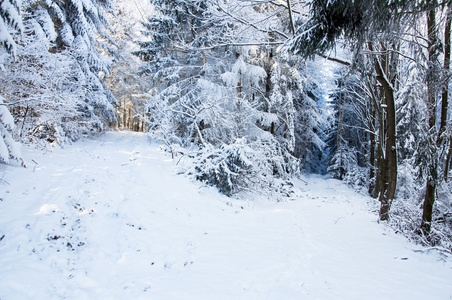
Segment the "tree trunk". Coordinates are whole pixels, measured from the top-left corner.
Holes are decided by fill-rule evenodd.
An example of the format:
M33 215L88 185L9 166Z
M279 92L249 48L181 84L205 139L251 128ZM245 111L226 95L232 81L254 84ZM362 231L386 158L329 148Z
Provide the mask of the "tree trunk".
M444 85L442 95L442 100L441 115L440 126L437 145L440 146L443 140L442 135L446 129L448 112L448 95L449 81L448 78ZM447 13L445 31L445 38L444 61L444 70L447 75L450 69L451 42L451 12L448 6Z
M272 90L271 75L272 68L273 62L273 49L270 49L270 51L268 55L268 60L265 67L266 77L265 93L265 97L270 100ZM274 135L275 125L274 121L273 123L272 121L270 128L270 129L265 128L264 130L270 130L270 134ZM265 112L271 113L272 111L271 112L272 107L267 107Z
M452 19L450 6L448 6L447 9L446 27L444 30L444 45L445 43L444 52L444 70L449 74L450 67L450 63L451 43L450 39ZM447 80L444 85L443 90L442 100L441 107L441 124L438 139L441 145L442 141L442 136L441 136L446 129L447 123L447 109L449 105L449 80ZM449 149L447 153L444 168L444 179L446 182L449 175L449 168L450 160L452 153L452 138L450 141Z
M436 15L435 8L431 8L427 13L428 41L428 54L429 62L426 83L427 81L428 97L427 102L429 122L429 130L428 134L429 144L431 151L431 159L428 163L427 175L426 192L424 201L421 228L425 235L429 235L431 228L433 210L433 206L435 199L436 188L438 176L438 157L437 159L438 151L437 147L438 138L436 134L436 90L435 79L437 75L437 62L438 52L436 49L437 44L436 27Z
M370 179L369 189L368 191L369 195L373 195L374 193L375 188L376 184L375 179L375 137L373 133L369 133L370 146L369 148L370 160L369 181ZM372 104L371 103L370 110L370 122L369 127L371 131L373 131L375 127L375 110Z
M386 167L383 149L384 145L385 125L384 115L380 105L384 102L385 104L383 95L384 95L382 86L380 87L378 103L380 104L376 109L378 113L378 127L379 125L377 140L377 158L376 165L377 173L376 175L374 197L378 199L383 187L383 174L386 170Z
M446 158L445 166L444 175L445 180L448 181L449 171L450 166L451 162L452 152L452 138L451 138L449 146L449 149Z
M395 193L397 184L397 162L396 139L396 112L394 92L394 88L395 80L390 86L384 86L387 105L387 129L386 154L386 158L388 162L388 184L385 197L388 202L388 208L385 214L380 213L380 217L382 220L386 220L390 217L388 215L390 206L394 198ZM395 70L391 70L387 73L392 73L396 74ZM391 62L393 62L395 58L391 57ZM391 55L394 55L394 52L391 52Z
M448 6L446 21L445 32L445 41L444 64L445 73L449 73L450 69L451 43L451 29L452 21L451 10ZM448 106L448 100L449 80L447 80L444 85L443 90L442 98L441 119L439 137L441 143L442 141L442 136L441 136L446 129L447 124ZM444 180L447 181L448 179L449 166L452 153L452 139L451 137L449 148L447 153L446 158L444 169Z
M377 158L375 164L376 174L375 181L375 185L372 197L376 199L377 197L378 199L382 188L382 174L383 166L382 161L383 163L382 147L381 143L377 142L379 143L376 143L377 151Z
M369 195L373 195L375 188L375 144L374 137L371 133L370 135L370 165L370 170L369 174L370 182L368 191Z
M395 70L391 69L393 65L389 60L395 59L387 54L383 54L381 62L378 58L375 58L375 67L378 81L382 86L384 98L384 105L381 110L380 114L383 115L385 110L383 109L386 105L386 118L381 118L380 131L383 131L383 140L380 142L384 143L384 150L380 144L381 151L384 151L384 156L381 163L381 183L382 181L381 191L379 196L380 204L380 220L384 221L389 219L389 212L395 194L397 181L397 162L396 139L396 116L394 90L389 78L391 73L395 73Z
M426 193L423 206L423 213L422 218L421 229L424 233L425 235L429 235L431 228L431 224L433 212L433 206L435 198L436 186L436 185L433 179L427 179Z

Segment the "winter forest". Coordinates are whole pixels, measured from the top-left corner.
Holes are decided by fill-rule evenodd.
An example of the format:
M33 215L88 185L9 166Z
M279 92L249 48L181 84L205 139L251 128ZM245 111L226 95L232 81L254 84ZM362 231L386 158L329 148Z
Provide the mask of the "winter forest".
M452 109L450 103L452 2L429 0L372 1L368 0L144 0L81 0L0 0L0 161L5 165L34 167L23 159L20 149L27 146L48 149L65 146L86 138L100 138L105 132L120 130L147 132L177 164L179 174L213 188L231 200L243 195L256 194L275 201L283 201L295 193L292 179L303 175L316 174L340 180L357 192L373 198L379 207L373 212L386 224L415 244L437 250L447 256L452 255Z

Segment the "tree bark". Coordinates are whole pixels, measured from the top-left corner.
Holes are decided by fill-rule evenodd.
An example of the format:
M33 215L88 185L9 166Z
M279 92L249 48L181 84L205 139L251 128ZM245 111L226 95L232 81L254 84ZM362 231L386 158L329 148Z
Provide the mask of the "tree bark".
M446 76L449 76L450 67L451 51L451 28L452 22L451 9L449 5L448 7L446 20L445 33L445 41L444 64L444 68L446 72ZM443 87L442 100L441 117L439 137L441 143L442 141L442 135L445 130L447 125L448 105L448 98L449 82L448 78ZM452 139L451 137L449 148L447 153L446 158L444 169L444 180L447 181L448 179L449 166L452 153Z
M396 120L395 101L393 85L390 81L390 74L396 71L391 69L393 65L390 60L396 59L388 54L385 48L386 54L381 55L381 61L376 57L374 63L377 75L376 79L381 85L383 90L384 102L380 112L380 132L383 133L380 148L384 155L379 166L381 169L381 190L379 195L380 207L380 220L384 221L389 219L389 212L395 194L397 182L397 162L396 139ZM386 112L385 117L381 117ZM384 144L384 149L382 148Z
M376 137L376 151L377 156L376 165L376 174L374 194L373 196L375 199L379 197L383 187L383 173L386 172L387 168L385 161L384 153L383 149L385 144L384 141L385 132L386 128L385 123L385 116L380 105L385 104L384 94L382 86L381 86L376 89L376 94L378 97L374 103L375 110L378 114L378 134ZM376 88L378 86L375 84Z
M370 163L369 178L370 182L368 191L369 195L373 195L376 186L375 177L375 135L372 133L369 134L370 146L369 152L370 156ZM375 127L375 119L376 115L374 106L371 102L370 109L370 116L369 127L372 131Z
M427 102L429 122L429 130L428 135L431 157L427 169L427 175L426 192L424 200L421 229L426 236L430 235L433 210L433 206L435 199L436 188L438 176L438 157L437 159L438 151L437 146L438 138L436 134L436 94L437 90L435 82L436 72L436 66L438 53L437 49L436 20L436 15L435 8L431 8L427 13L428 45L428 56L429 62L427 76L426 80L428 92Z
M340 156L339 177L340 181L344 178L345 174L344 167L343 168L342 141L342 137L343 123L344 111L343 104L344 102L342 94L339 100L338 124L337 125L337 146L336 146Z
M444 175L445 180L448 181L449 171L450 166L451 162L452 154L452 138L451 138L449 146L449 149L446 158L445 166Z
M447 12L445 31L445 35L444 64L444 70L447 77L449 74L450 66L451 44L451 14L450 7L448 7ZM449 80L448 78L444 84L442 95L442 102L441 113L440 128L438 136L438 140L437 145L440 146L443 140L442 135L446 129L448 112L448 96Z

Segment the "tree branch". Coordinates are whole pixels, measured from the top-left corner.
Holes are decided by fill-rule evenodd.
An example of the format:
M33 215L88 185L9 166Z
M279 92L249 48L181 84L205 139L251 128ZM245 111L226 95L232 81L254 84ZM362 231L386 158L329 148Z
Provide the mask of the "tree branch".
M280 35L286 39L290 38L285 34L277 30L268 30L260 28L259 28L255 25L245 20L234 15L227 11L217 2L217 5L220 10L225 14L239 22L245 25L247 25L256 29L256 30L268 33L275 33Z
M264 42L262 43L231 43L219 44L207 47L198 47L184 46L176 45L175 48L182 51L205 50L210 50L223 47L228 47L235 46L239 47L252 46L276 46L284 44L284 42Z
M334 62L347 66L351 66L351 63L347 61L339 59L340 58L335 58L324 55L320 53L317 53L315 54L321 57L330 61Z
M291 5L291 1L289 0L287 0L287 6L289 14L290 26L293 34L295 34L295 27L293 17L292 9Z

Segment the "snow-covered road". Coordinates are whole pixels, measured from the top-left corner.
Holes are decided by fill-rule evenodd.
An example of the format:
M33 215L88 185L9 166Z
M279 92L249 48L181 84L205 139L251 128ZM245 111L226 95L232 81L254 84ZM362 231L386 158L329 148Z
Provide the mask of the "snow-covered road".
M356 193L337 181L311 177L296 183L300 190L296 199L280 202L269 199L245 200L229 199L182 176L175 175L175 162L142 134L126 132L110 132L98 139L81 142L45 153L28 148L22 149L29 168L0 165L0 299L306 299L452 299L452 262L443 260L437 253L426 254L412 251L419 248L376 222L377 216L368 212L368 198Z

